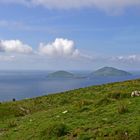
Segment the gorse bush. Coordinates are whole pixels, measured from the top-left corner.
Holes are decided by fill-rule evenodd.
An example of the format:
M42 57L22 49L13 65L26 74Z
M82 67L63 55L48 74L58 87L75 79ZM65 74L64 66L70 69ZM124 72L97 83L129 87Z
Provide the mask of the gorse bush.
M55 123L53 124L52 124L41 132L41 136L44 140L51 139L53 137L57 138L65 135L68 133L68 128L65 124L61 123Z
M16 108L15 109L15 116L18 117L25 116L29 114L30 114L30 110L24 107L18 107Z
M116 99L120 99L121 93L119 92L113 91L109 93L108 96L109 98Z
M105 96L100 99L96 102L96 105L106 105L112 101L105 95Z
M78 136L78 140L92 140L92 137L86 134L80 134L80 136Z
M139 140L140 138L140 121L137 126L137 131L138 135L137 136Z
M85 99L81 100L77 102L76 102L75 106L79 108L80 109L84 107L84 106L88 106L94 103L93 102L92 100L83 100Z
M115 137L117 140L129 140L129 135L127 131L128 130L123 129L125 128L121 128L117 130L116 130L115 134L116 132Z
M130 93L128 93L120 91L113 91L108 93L108 97L114 99L121 99L130 97Z
M16 127L18 125L16 121L14 120L10 121L9 122L8 126L9 128Z
M70 103L70 100L65 98L63 99L61 99L59 104L62 105L64 105Z
M120 103L119 101L118 108L117 109L119 114L122 114L128 112L128 106L126 102L121 101Z

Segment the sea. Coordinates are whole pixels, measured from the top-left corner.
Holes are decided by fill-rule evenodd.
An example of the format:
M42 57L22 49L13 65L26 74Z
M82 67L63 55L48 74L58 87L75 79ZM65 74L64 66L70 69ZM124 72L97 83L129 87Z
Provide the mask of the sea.
M73 71L77 76L77 78L68 78L70 79L64 78L51 78L51 79L47 77L50 72L51 71L31 70L21 71L16 71L12 70L14 71L0 71L0 102L11 101L15 98L17 100L32 98L45 95L57 93L75 89L91 86L96 85L100 85L102 84L116 82L140 78L140 72L133 72L133 75L129 76L113 77L97 77L89 76L90 72L80 71Z

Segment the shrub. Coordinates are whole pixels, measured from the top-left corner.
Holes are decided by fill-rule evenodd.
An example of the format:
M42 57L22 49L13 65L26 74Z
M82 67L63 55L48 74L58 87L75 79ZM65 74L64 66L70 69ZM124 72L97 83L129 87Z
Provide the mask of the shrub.
M80 134L80 137L79 135L78 140L91 140L92 137L87 134Z
M121 93L120 92L116 92L112 91L114 92L110 92L108 95L109 98L116 99L120 99Z
M43 101L41 99L37 98L33 100L33 102L34 106L38 105L43 104Z
M80 127L82 128L76 128L71 134L71 140L91 140L92 137L93 139L92 133L88 132L89 128L84 128Z
M108 105L106 104L110 103L110 101L108 97L106 96L104 96L104 97L97 101L96 105Z
M9 128L12 128L17 126L18 125L16 121L12 120L14 121L10 121L8 125Z
M121 99L130 97L130 94L120 91L113 91L109 93L108 96L109 98L116 99Z
M65 99L61 99L59 104L62 105L64 105L70 103L70 100L63 98Z
M117 110L118 108L118 113L121 114L128 112L128 107L126 103L124 102L119 102L118 106Z
M93 104L93 101L91 100L81 100L77 102L76 105L79 109L84 108L82 107L87 106Z
M81 107L79 111L81 112L88 111L91 109L88 107Z
M49 126L49 127L45 129L41 132L41 136L43 139L47 139L48 137L48 139L52 138L56 137L55 138L63 136L67 134L68 133L68 129L66 125L62 123L56 123Z
M118 128L115 132L115 137L113 138L116 138L118 140L128 140L129 138L128 130L125 129L127 128Z
M20 117L25 116L29 114L30 114L30 110L24 107L15 107L13 108L15 113L15 117Z
M140 122L137 127L137 133L138 135L137 136L139 140L140 138Z

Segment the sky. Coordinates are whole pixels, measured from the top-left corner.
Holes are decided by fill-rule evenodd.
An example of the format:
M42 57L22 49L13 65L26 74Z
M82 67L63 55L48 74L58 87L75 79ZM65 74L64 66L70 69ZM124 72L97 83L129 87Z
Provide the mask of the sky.
M15 69L24 70L28 69L33 70L92 70L90 71L106 66L110 66L126 70L140 70L140 0L65 0L0 0L0 70L6 69L11 70Z

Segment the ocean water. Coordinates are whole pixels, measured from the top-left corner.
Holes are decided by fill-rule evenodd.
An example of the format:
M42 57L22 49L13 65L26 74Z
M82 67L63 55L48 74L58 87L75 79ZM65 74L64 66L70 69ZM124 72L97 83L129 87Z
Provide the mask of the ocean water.
M13 99L14 97L16 100L20 100L22 99L35 97L49 94L61 92L74 89L85 87L93 85L99 85L101 84L114 82L123 81L131 79L135 79L140 78L140 73L137 73L131 76L117 77L90 77L86 78L62 79L48 79L47 76L49 72L43 71L0 71L0 101L8 101ZM88 74L88 72L76 72L76 74L84 76Z

